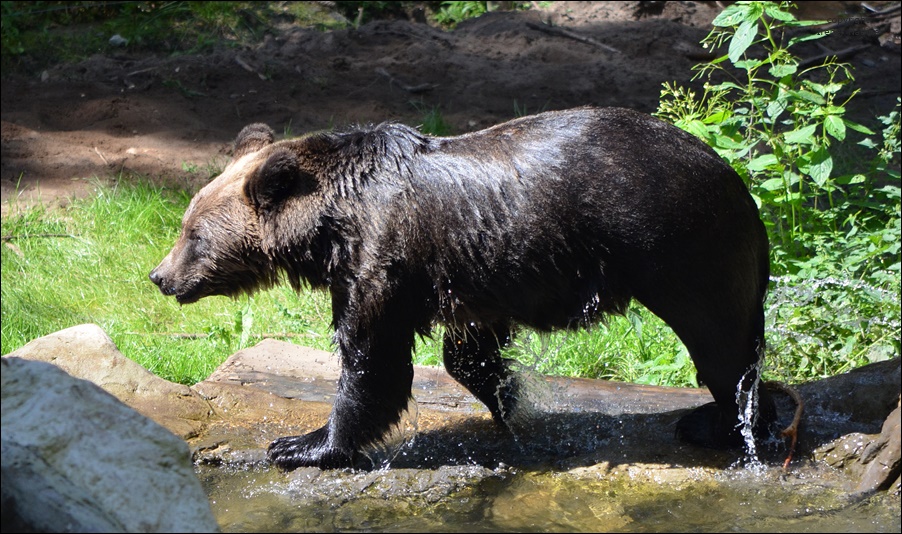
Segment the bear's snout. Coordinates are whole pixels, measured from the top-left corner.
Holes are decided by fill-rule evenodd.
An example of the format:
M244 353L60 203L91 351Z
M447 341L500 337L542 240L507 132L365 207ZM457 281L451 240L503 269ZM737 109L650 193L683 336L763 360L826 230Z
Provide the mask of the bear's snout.
M190 277L186 278L180 274L179 269L173 269L172 265L165 260L149 273L149 278L159 289L163 295L175 297L179 304L187 304L195 302L210 294L209 288L201 279L194 277Z
M171 284L167 284L165 278L160 272L160 268L158 267L151 271L149 275L149 279L156 285L157 285L162 293L167 296L171 296L175 294L175 287Z

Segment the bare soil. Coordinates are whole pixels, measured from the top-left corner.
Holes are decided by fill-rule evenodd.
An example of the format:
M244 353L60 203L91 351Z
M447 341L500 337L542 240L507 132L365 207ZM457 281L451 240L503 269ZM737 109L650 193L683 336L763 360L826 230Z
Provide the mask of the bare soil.
M232 140L244 124L263 121L285 134L391 120L418 125L428 110L437 109L455 134L480 129L525 113L587 105L631 107L646 112L655 111L663 82L672 81L691 86L692 66L706 56L699 43L722 8L719 2L554 2L528 11L491 13L463 23L450 33L413 20L378 20L353 29L326 32L292 25L275 28L258 44L242 48L222 48L205 54L168 56L135 54L124 48L39 72L2 75L2 213L37 202L59 206L72 197L88 194L99 181L134 180L136 175L173 186L199 187L227 161ZM862 17L801 50L806 58L856 47L845 60L853 65L858 87L863 89L850 110L858 121L873 124L875 115L890 112L900 91L900 15L869 16L859 2L802 2L800 18ZM547 33L548 23L571 35ZM871 2L880 10L899 2Z

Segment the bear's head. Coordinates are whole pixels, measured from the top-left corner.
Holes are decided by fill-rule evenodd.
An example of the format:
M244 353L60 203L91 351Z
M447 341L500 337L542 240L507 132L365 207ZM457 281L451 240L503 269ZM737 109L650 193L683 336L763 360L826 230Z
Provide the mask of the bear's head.
M204 297L214 295L235 296L271 286L277 282L281 259L293 248L295 254L306 245L318 226L322 201L310 151L316 149L316 136L274 143L273 130L264 124L252 124L242 130L235 142L233 159L223 172L195 195L183 217L181 233L173 249L149 275L164 295L173 296L182 304L195 302Z

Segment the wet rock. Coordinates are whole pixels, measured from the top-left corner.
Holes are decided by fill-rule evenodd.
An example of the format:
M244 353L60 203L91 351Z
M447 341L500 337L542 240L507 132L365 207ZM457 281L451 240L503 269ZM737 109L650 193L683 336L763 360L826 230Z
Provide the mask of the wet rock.
M340 471L325 471L315 468L303 468L287 474L292 498L314 499L326 501L349 501L362 498L382 500L403 499L420 501L424 504L433 504L487 478L504 476L484 467L469 465L471 466L443 466L433 470L425 470L404 468L355 473L351 474Z
M902 459L902 447L900 441L900 409L898 404L896 409L888 416L882 428L881 434L867 445L861 454L860 463L863 468L860 482L855 491L860 492L868 492L876 490L884 490L894 487L896 492L899 492L900 480L900 459Z
M673 438L673 425L686 411L712 400L706 389L670 388L594 380L526 375L528 404L534 408L508 432L495 426L484 406L439 368L416 366L413 387L414 399L407 431L400 431L392 448L371 452L378 465L390 463L393 468L435 469L444 465L480 465L493 469L502 464L570 469L599 464L654 464L723 469L742 457L742 451L725 453L688 447ZM196 463L253 465L264 462L266 446L278 436L306 433L324 424L330 412L340 369L334 354L270 339L234 354L207 379L189 388L159 379L121 355L107 335L95 325L81 325L35 340L12 355L54 362L75 375L93 381L132 406L190 441ZM870 365L839 376L796 386L806 404L800 429L797 459L824 445L844 435L878 434L888 413L899 403L900 359ZM779 399L781 417L788 423L795 407L787 398ZM775 461L785 457L785 449L776 448ZM837 448L832 463L843 461ZM853 449L854 435L842 450ZM864 453L863 443L853 454Z
M209 532L218 530L207 499L193 471L188 448L183 440L124 404L91 382L72 377L56 366L43 362L4 357L0 362L2 373L2 501L3 531L68 532ZM87 353L85 362L95 355Z
M898 494L900 482L900 383L902 372L899 358L861 367L841 375L801 385L797 388L805 400L806 408L800 429L799 446L802 451L810 451L813 458L845 471L850 479L846 485L854 494L863 495L874 491L891 489Z
M850 466L860 459L862 452L867 444L876 436L857 432L849 434L845 435L819 448L815 451L815 455L829 465L839 469L843 469Z
M900 408L897 400L897 406L886 419L879 434L852 433L841 437L815 450L815 457L834 467L847 470L855 483L854 494L867 494L875 491L892 489L897 494L900 489L900 459L902 459L902 448L900 442Z
M696 468L724 469L742 457L742 451L725 452L689 447L674 439L672 428L685 411L712 400L706 389L670 388L594 380L527 375L529 402L534 408L520 427L507 432L493 424L486 409L441 369L416 366L412 392L416 400L416 431L403 446L389 452L392 468L435 469L443 465L481 465L493 469L503 462L522 467L550 467L570 469L599 464L626 465L656 464L667 466L656 478L680 479ZM249 449L263 449L275 436L313 431L326 421L340 371L334 355L280 341L268 340L233 355L207 380L194 386L221 412L227 406L230 422L242 419L254 430L245 439L229 425L215 438L218 445L203 452L209 461L262 457ZM857 433L878 433L888 413L898 404L900 374L900 359L870 365L839 376L796 386L805 402L797 458L805 458L811 451L841 436ZM780 398L780 416L788 423L796 407L786 398ZM786 458L785 448L777 447L770 453L776 463ZM191 445L208 447L211 440L191 439ZM212 399L239 399L230 403Z
M382 469L373 471L329 470L302 467L287 474L263 467L243 468L228 466L213 468L203 466L199 468L200 477L208 481L211 498L219 512L218 519L229 531L244 532L354 531L431 532L449 531L450 524L444 518L459 516L480 518L487 504L487 500L496 488L504 486L512 475L502 469L498 471L472 466L443 466L437 469ZM461 529L462 533L478 531Z
M900 357L859 367L847 373L795 386L805 401L805 411L802 428L805 435L799 437L813 444L812 449L841 435L856 432L879 433L887 415L897 407L902 381L902 367Z

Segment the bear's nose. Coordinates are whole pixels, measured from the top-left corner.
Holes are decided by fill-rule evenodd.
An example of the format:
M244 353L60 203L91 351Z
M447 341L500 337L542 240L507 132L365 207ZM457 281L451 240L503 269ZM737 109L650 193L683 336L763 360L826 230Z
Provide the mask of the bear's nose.
M174 295L176 292L175 288L172 284L167 285L166 281L162 275L160 274L158 269L154 269L149 275L149 279L158 286L160 290L164 295L169 296Z

